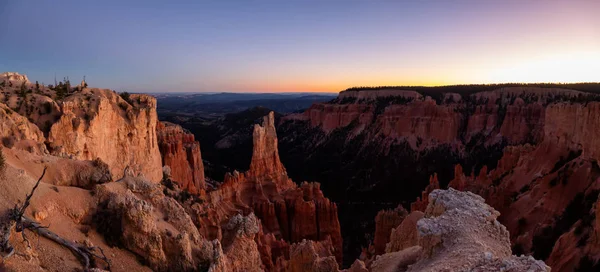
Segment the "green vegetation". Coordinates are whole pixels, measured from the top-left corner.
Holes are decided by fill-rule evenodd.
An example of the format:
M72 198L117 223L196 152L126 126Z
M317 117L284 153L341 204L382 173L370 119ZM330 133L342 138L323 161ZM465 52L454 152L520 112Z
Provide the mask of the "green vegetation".
M27 93L27 89L25 81L23 81L20 87L19 96L23 98L25 98Z
M492 84L481 84L459 85L435 86L431 87L423 86L385 86L363 87L354 87L346 89L345 91L367 90L365 91L374 90L390 90L394 89L411 90L416 91L424 95L428 95L434 97L441 93L450 93L448 92L458 93L462 95L469 95L480 92L496 90L496 89L508 87L533 87L556 88L577 90L579 91L591 93L600 93L600 83L596 82L590 82L588 83L514 83Z
M71 84L68 78L65 77L64 79L64 83L59 81L53 89L56 93L56 99L59 100L64 98L67 97L71 89ZM50 85L49 86L52 90L52 85Z
M127 92L122 92L121 94L120 92L120 97L128 103L131 104L133 104L131 98L130 99L130 94Z

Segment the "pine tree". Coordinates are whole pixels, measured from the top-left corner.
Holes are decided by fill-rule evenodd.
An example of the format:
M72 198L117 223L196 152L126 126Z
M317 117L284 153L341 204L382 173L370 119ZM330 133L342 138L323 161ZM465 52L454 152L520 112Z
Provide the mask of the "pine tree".
M55 89L56 95L56 99L58 100L63 99L66 95L66 89L63 83L61 82L60 82L56 85Z

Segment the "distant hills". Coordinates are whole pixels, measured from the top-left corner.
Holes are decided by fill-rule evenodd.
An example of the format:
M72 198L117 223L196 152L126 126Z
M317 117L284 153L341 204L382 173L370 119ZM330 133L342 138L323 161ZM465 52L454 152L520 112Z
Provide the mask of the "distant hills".
M157 98L159 115L163 117L175 114L178 115L185 115L209 118L220 117L228 113L232 113L241 111L255 107L265 107L280 113L289 113L304 110L314 103L328 101L336 97L337 93L229 93L158 93L153 95Z

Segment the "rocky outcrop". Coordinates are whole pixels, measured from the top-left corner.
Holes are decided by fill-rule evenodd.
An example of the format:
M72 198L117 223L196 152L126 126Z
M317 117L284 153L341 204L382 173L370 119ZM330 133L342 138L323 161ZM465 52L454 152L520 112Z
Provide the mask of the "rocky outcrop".
M404 249L418 245L418 239L417 222L424 216L423 212L418 211L414 211L404 218L399 226L391 230L391 233L389 239L389 243L386 244L385 252L388 253L393 252L400 251Z
M126 177L116 183L109 183L96 187L95 192L100 209L94 217L96 227L105 237L117 244L121 244L126 248L144 258L152 269L159 271L186 271L197 268L210 259L210 246L207 241L201 239L201 236L182 206L175 200L164 195L160 186L137 177Z
M546 109L545 115L544 138L556 145L565 146L575 150L582 149L586 156L600 161L600 132L594 128L600 126L600 121L597 117L600 112L600 103L596 102L581 104L562 103L551 105Z
M408 213L401 205L395 209L391 210L383 210L378 213L375 219L376 226L374 240L374 246L375 254L379 255L384 253L386 249L386 245L390 240L390 233L392 230L400 225L408 214Z
M327 241L331 246L330 252L336 262L341 262L342 256L342 242L340 228L337 213L337 205L324 196L318 183L303 182L299 187L287 176L286 171L279 158L273 112L263 118L262 124L254 126L253 155L249 170L243 173L235 172L226 175L223 184L216 190L207 193L205 202L192 205L189 209L201 233L207 237L221 239L224 232L223 225L226 220L235 214L245 214L253 212L261 222L261 231L256 238L265 268L270 269L280 268L284 266L283 262L291 258L288 250L293 243L299 243L304 240Z
M14 146L20 147L25 146L34 146L36 151L45 151L45 147L44 144L45 138L43 134L36 125L31 123L24 117L15 112L4 104L0 103L0 139L3 146L10 148Z
M184 189L192 193L197 194L206 188L204 173L204 166L202 160L199 143L194 139L194 135L184 130L181 126L166 122L159 122L157 125L157 138L159 147L162 157L162 161L163 165L168 166L171 170L170 177Z
M127 168L137 174L143 175L150 180L157 182L162 178L162 168L160 154L157 143L156 130L157 119L156 110L156 100L152 97L145 95L131 95L130 101L126 101L114 92L109 90L91 89L86 89L66 98L61 102L61 109L62 115L58 121L51 126L48 141L52 154L82 160L92 160L99 158L109 165L112 175L118 178L123 176L123 172Z
M463 86L428 88L412 87L422 96L411 96L403 92L409 88L354 88L329 102L315 104L302 113L284 116L278 128L280 135L280 146L289 175L295 179L317 178L326 194L334 200L361 201L373 203L409 203L424 192L411 208L423 212L427 206L427 195L434 189L446 186L454 177L461 189L483 188L477 191L504 215L500 219L511 231L518 226L517 220L525 214L513 212L515 224L504 222L506 206L513 202L525 185L550 172L557 162L569 156L569 151L553 152L555 146L567 146L576 153L580 148L577 144L585 138L599 138L591 131L584 132L582 127L595 127L594 121L585 116L594 116L593 109L600 98L597 94L555 87L590 90L581 85L561 86L540 85L536 87L508 86ZM510 168L512 163L532 166L531 171L511 174L511 169L504 171L494 171L496 167ZM536 148L543 144L547 155L540 150L519 162L519 154L525 152L526 146ZM511 156L501 160L506 146L516 146ZM539 217L547 223L562 212ZM439 182L426 182L434 173L438 174ZM594 139L583 152L593 152ZM513 180L510 185L496 186L509 178ZM366 233L373 233L372 224L364 226ZM543 165L527 161L536 159L542 157ZM560 211L569 203L562 203L555 208ZM373 208L367 217L374 217L377 209ZM456 163L461 165L461 172L454 171ZM337 186L343 186L347 190L340 193ZM538 207L540 215L547 208ZM569 124L561 124L569 120L576 120ZM554 173L546 182L558 175ZM350 222L345 218L341 218L341 222ZM541 206L531 201L531 206ZM546 143L548 137L555 139ZM568 144L558 144L559 140ZM348 235L356 236L359 232Z
M447 190L434 190L429 196L429 203L423 218L417 221L417 226L419 241L418 246L408 248L401 251L386 254L377 258L373 264L372 271L394 271L389 269L406 269L406 271L518 271L550 271L549 267L542 262L529 257L512 255L508 231L496 219L499 213L485 203L483 198L472 193L449 189Z
M332 247L330 241L317 242L308 240L304 240L299 243L291 246L290 253L290 260L286 271L295 272L338 272L338 265L335 259L332 255Z
M27 76L26 75L22 75L17 72L5 72L1 74L0 75L0 80L11 82L22 83L22 82L29 83L29 80Z
M275 123L274 113L271 112L263 118L262 125L256 124L254 125L253 136L253 151L250 166L247 175L251 178L271 181L275 181L280 187L285 188L291 184L284 167L280 160L278 150L278 141L274 123Z
M391 89L387 90L351 90L342 92L333 102L314 104L302 114L286 116L284 120L296 120L307 121L311 127L319 127L327 134L335 130L351 126L351 137L364 131L371 136L382 136L387 140L398 139L407 141L415 150L447 144L457 147L467 144L473 137L483 135L488 143L496 143L504 139L507 143L514 144L541 141L544 129L545 105L555 100L566 99L589 94L571 90L528 87L510 87L487 92L476 93L465 99L455 93L445 93L443 98L437 101L413 91Z
M240 271L263 271L263 266L255 237L259 231L260 227L258 219L251 213L245 217L239 214L233 216L227 220L223 227L223 235L220 240L209 241L202 237L183 206L176 200L170 196L164 194L161 186L138 177L126 177L118 182L95 187L96 197L100 209L93 215L95 228L108 240L122 246L135 253L145 260L154 271L213 271L217 272Z
M238 214L230 219L230 220L225 227L228 231L227 234L223 239L223 243L224 253L227 259L227 269L222 271L233 271L237 272L248 271L263 271L262 267L262 263L257 245L254 239L259 230L259 223L253 213L245 217Z
M435 174L431 176L429 180L429 184L422 193L421 197L417 197L416 201L414 201L411 205L411 211L424 211L425 209L428 205L428 196L432 191L436 189L440 189L439 180L438 182L437 174Z

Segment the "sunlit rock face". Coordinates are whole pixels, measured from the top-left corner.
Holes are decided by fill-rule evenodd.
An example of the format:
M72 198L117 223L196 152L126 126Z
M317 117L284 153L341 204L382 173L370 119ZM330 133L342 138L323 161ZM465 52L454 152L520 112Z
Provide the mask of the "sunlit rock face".
M156 99L147 95L131 95L130 101L126 101L113 91L97 89L86 89L69 96L60 102L61 114L60 119L51 126L48 138L49 148L54 155L81 160L91 160L99 158L109 165L112 175L117 178L122 177L126 168L136 174L140 174L153 181L158 182L162 177L162 169L161 158L158 146L156 132L157 119L156 108Z

